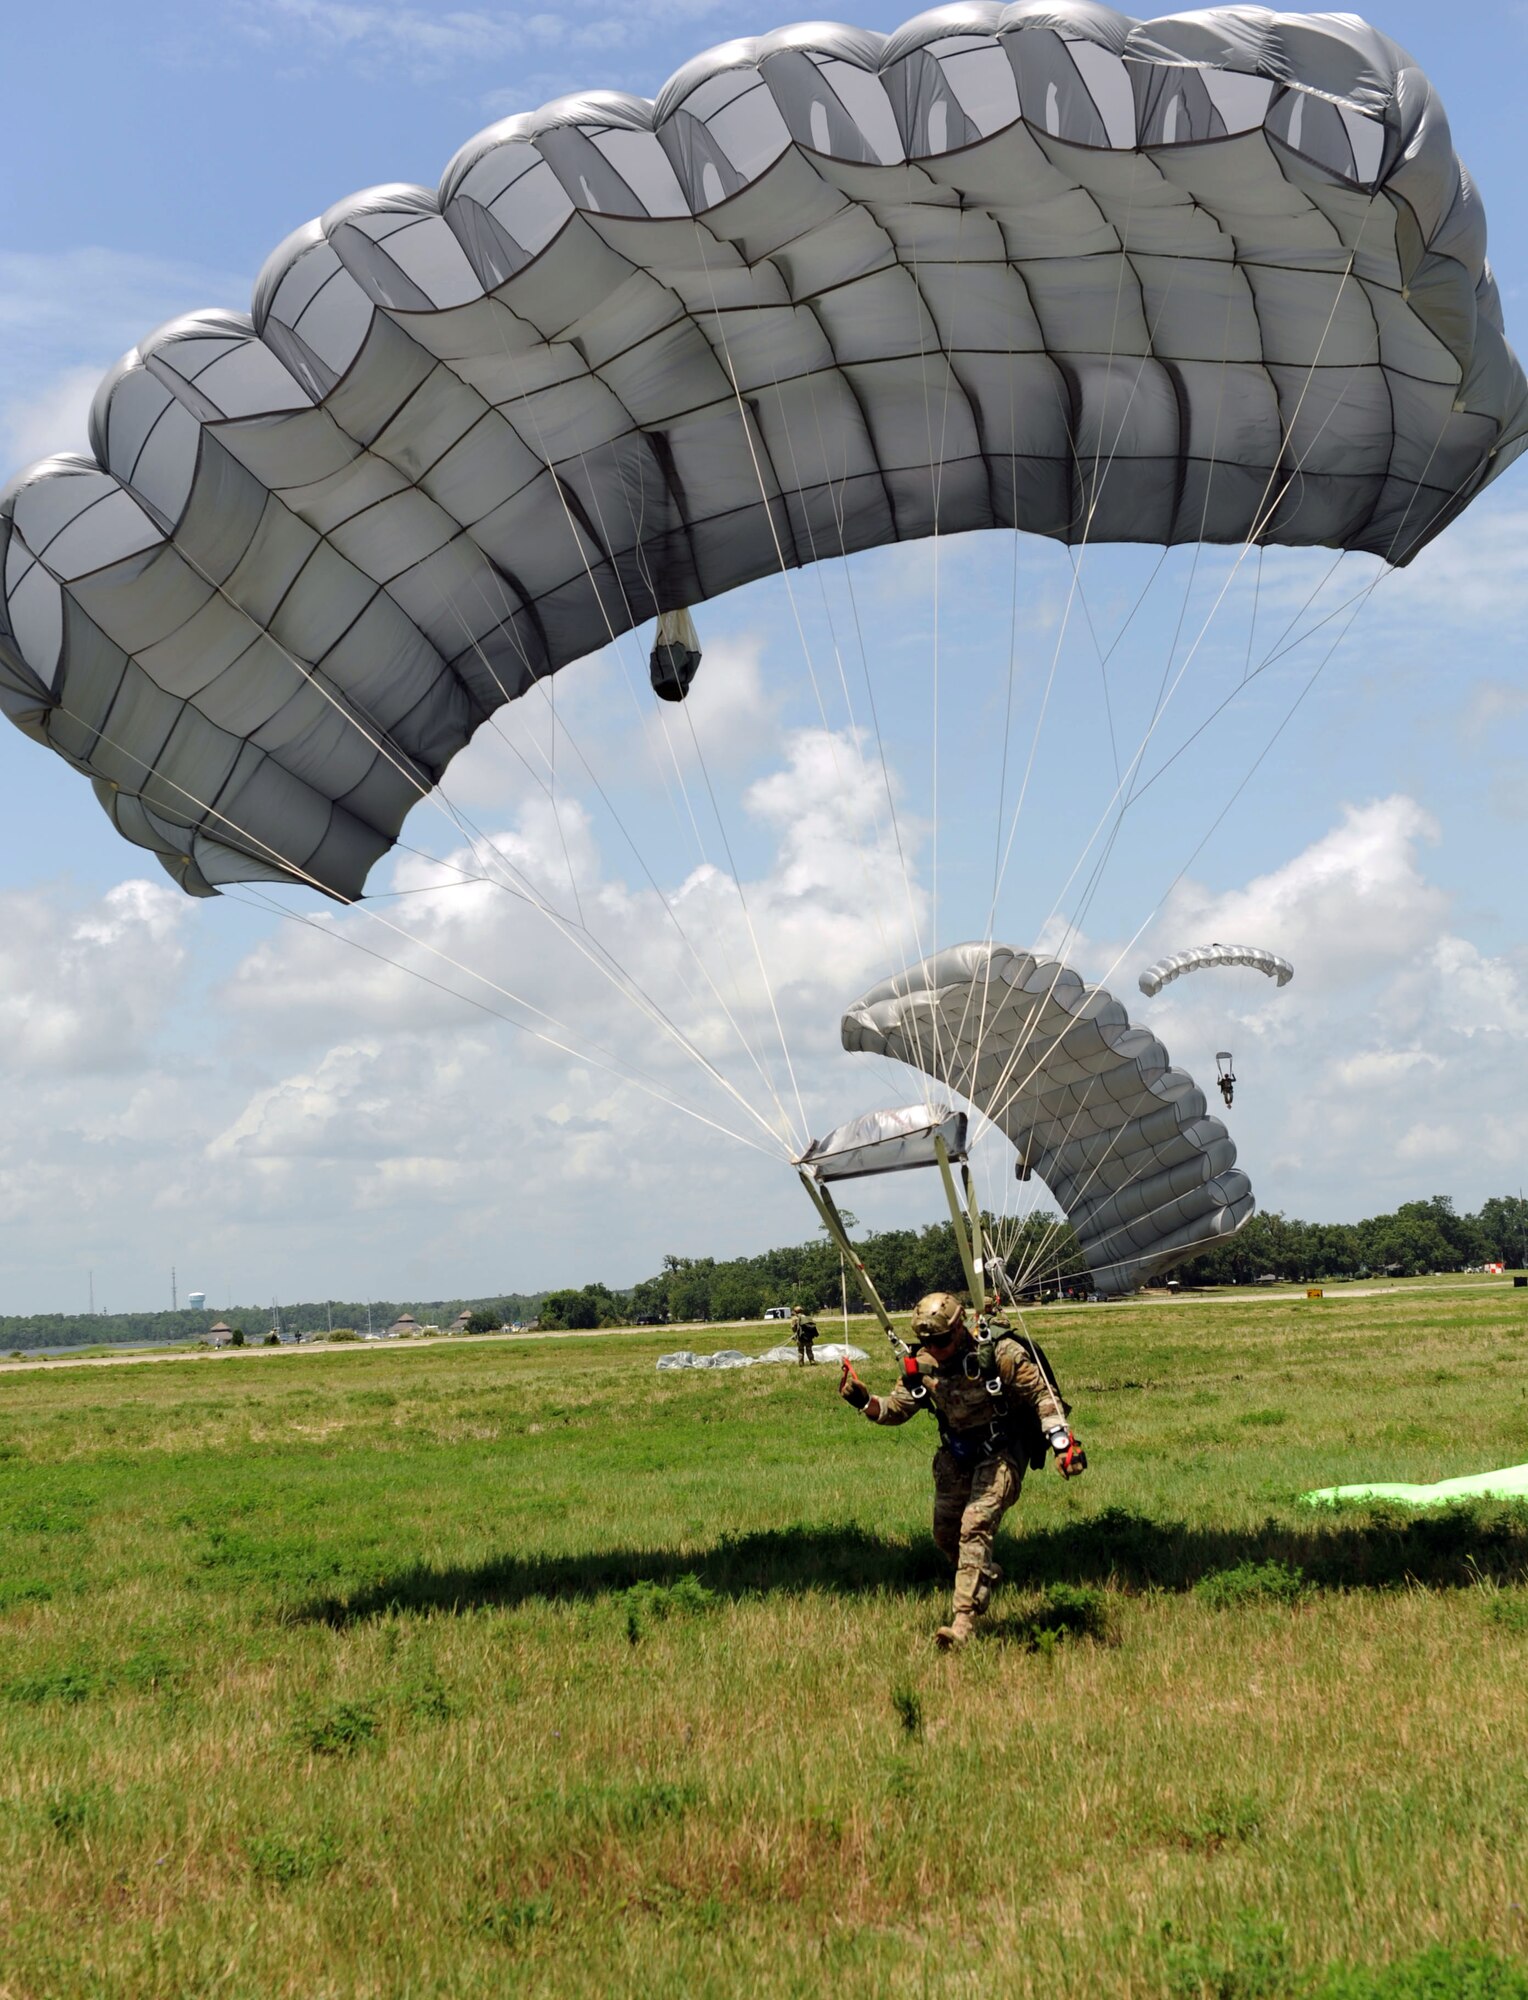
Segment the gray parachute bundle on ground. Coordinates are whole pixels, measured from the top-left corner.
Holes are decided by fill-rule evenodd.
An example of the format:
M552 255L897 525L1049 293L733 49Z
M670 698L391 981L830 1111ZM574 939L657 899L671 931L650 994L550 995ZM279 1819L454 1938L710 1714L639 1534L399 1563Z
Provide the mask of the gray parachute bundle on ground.
M657 1371L664 1372L683 1369L709 1369L724 1370L754 1366L754 1359L738 1350L723 1349L710 1354L704 1354L689 1350L679 1350L659 1356L655 1364Z
M1186 973L1221 966L1239 966L1254 969L1273 979L1280 989L1294 977L1294 968L1287 960L1262 947L1214 945L1193 948L1164 957L1145 970L1138 978L1139 990L1149 997L1155 997L1164 986Z
M890 34L815 22L712 49L647 99L595 90L498 123L463 147L437 187L383 185L341 201L283 242L260 275L250 313L210 310L172 321L125 356L96 395L90 456L43 460L0 495L0 706L90 779L122 835L154 851L188 892L246 879L298 880L353 898L423 792L495 707L631 627L787 566L938 532L1009 526L1063 540L1324 544L1406 562L1523 447L1528 394L1503 332L1480 203L1428 80L1396 45L1349 14L1286 15L1235 5L1140 23L1093 0L961 0Z
M817 1364L839 1363L843 1361L858 1362L868 1359L866 1352L853 1345L840 1342L830 1342L816 1345L815 1356ZM793 1364L799 1362L799 1351L793 1343L782 1343L767 1350L754 1358L757 1365Z
M1174 1067L1157 1037L1131 1025L1123 1005L1052 957L971 943L938 953L872 989L842 1017L843 1046L904 1061L966 1098L1014 1142L1022 1175L1038 1174L1070 1220L1100 1295L1118 1296L1233 1233L1254 1207L1249 1179L1235 1165L1235 1146L1189 1074Z

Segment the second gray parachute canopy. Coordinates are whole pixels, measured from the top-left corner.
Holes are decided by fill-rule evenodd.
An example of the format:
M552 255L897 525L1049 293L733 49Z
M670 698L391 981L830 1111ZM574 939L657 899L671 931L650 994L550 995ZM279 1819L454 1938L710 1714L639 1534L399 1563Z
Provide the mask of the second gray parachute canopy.
M1256 970L1273 979L1281 989L1294 977L1294 968L1287 960L1262 947L1214 944L1193 948L1161 958L1141 974L1138 983L1141 993L1154 998L1163 987L1186 973L1221 966L1241 966Z
M1294 977L1294 967L1288 960L1255 944L1197 944L1187 952L1172 952L1142 972L1136 983L1151 1001L1186 972L1203 972L1212 966L1250 966L1254 972L1265 972L1276 986L1287 986Z
M1224 1125L1208 1113L1204 1093L1170 1058L1157 1037L1131 1025L1122 1004L1053 958L986 944L966 944L939 953L869 991L842 1019L843 1046L902 1060L967 1098L1008 1136L1018 1150L1020 1173L1038 1173L1068 1215L1099 1293L1116 1297L1235 1232L1253 1211L1252 1190Z

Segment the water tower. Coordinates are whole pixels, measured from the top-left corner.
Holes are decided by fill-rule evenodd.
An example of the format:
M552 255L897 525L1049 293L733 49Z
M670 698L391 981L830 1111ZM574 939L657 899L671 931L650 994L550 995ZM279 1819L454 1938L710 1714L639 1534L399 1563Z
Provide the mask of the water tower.
M207 1294L203 1291L194 1290L187 1293L187 1302L190 1309L197 1312L205 1311Z

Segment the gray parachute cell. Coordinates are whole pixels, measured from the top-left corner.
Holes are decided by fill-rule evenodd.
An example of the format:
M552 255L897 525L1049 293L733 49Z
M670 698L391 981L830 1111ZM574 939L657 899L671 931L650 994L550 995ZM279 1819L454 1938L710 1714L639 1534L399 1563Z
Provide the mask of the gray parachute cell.
M1294 968L1287 960L1261 947L1214 944L1166 956L1145 970L1137 979L1140 992L1154 998L1164 986L1188 972L1220 966L1241 966L1256 970L1273 979L1281 989L1294 977Z
M940 532L1002 526L1075 541L1319 543L1405 562L1524 446L1528 390L1505 339L1481 206L1428 80L1396 45L1349 14L1284 15L1237 5L1140 23L1093 0L960 0L886 35L818 22L723 45L682 68L653 100L596 90L496 124L457 153L438 188L386 185L343 200L285 240L261 272L250 314L206 310L161 327L108 374L93 405L93 456L45 459L0 495L0 706L91 779L114 823L196 894L242 878L294 879L354 897L416 800L495 707L635 625L786 566Z
M1173 1066L1157 1037L1131 1025L1122 1004L1051 957L969 943L939 953L867 993L842 1017L843 1046L901 1060L964 1096L1007 1135L1017 1150L1021 1175L1038 1174L1058 1201L1075 1231L1099 1293L1119 1296L1237 1230L1254 1209L1250 1182L1235 1165L1235 1146L1189 1074Z

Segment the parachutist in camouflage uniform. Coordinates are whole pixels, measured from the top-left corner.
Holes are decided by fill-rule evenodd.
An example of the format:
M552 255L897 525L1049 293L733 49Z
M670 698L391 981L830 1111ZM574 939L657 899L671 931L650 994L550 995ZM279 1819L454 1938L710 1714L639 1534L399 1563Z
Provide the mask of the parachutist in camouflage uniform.
M1063 1476L1071 1478L1086 1469L1086 1457L1067 1424L1067 1407L1026 1343L1004 1328L982 1329L974 1340L959 1301L947 1292L922 1298L912 1317L912 1341L930 1357L927 1366L908 1353L901 1383L887 1396L871 1395L845 1360L839 1394L875 1424L898 1426L928 1407L938 1420L941 1443L934 1459L934 1540L956 1568L952 1619L936 1636L941 1648L964 1646L1002 1574L992 1560L992 1545L1002 1517L1018 1499L1025 1468L1042 1466L1048 1446Z
M791 1335L797 1349L798 1365L815 1365L814 1347L818 1332L815 1321L804 1314L800 1305L792 1307Z

